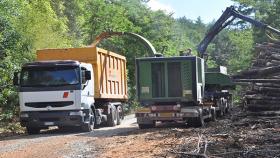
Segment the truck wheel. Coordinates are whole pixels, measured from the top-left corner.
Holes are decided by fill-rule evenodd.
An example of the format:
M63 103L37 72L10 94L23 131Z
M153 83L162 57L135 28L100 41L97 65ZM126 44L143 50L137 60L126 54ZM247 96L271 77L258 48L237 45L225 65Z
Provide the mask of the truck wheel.
M191 118L188 120L188 124L193 127L204 127L205 123L202 115L201 115L198 117Z
M224 110L220 109L222 110L218 110L217 113L218 118L219 117L223 117L224 115Z
M225 110L225 113L228 114L229 112L228 106Z
M40 128L35 127L31 127L27 126L26 128L27 132L29 135L38 134L40 133Z
M218 104L219 110L217 110L217 116L219 117L223 117L224 115L224 110L225 112L224 108L225 109L223 104L224 104L221 99L220 99L217 104Z
M217 110L212 109L211 112L211 120L215 122L217 120L216 117L217 119L216 111Z
M125 114L123 105L120 106L122 112L121 119L122 120L124 120L124 116Z
M89 111L89 116L88 120L89 118L88 122L84 123L84 125L82 125L82 130L85 132L89 132L93 131L95 124L95 116L91 108Z
M121 106L118 106L116 111L117 113L117 125L120 125L122 120L122 115L123 115Z
M141 129L145 129L154 128L155 126L155 122L151 123L153 124L138 124L139 128Z
M115 106L112 106L110 114L108 116L107 123L109 127L113 127L117 125L117 110Z
M225 113L228 114L229 112L230 107L228 106L230 106L229 103L226 103L227 105L225 109Z
M204 122L208 122L212 121L212 109L210 107L207 111L207 113L208 117L206 118L205 118Z
M226 114L226 107L224 107L222 113L223 111L223 116L227 115Z

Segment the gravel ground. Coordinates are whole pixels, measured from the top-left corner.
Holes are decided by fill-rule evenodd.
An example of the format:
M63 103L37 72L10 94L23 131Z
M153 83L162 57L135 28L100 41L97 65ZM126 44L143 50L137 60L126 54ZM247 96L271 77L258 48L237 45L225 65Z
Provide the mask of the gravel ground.
M136 120L133 116L135 115L130 115L125 117L125 120L123 120L122 125L114 127L102 127L93 131L95 132L81 133L75 131L67 132L56 129L55 128L50 130L42 131L41 134L35 135L23 135L8 137L0 140L0 157L3 158L19 158L19 157L23 158L38 157L42 158L47 157L54 158L63 157L67 158L88 157L95 157L95 153L96 149L95 141L104 137L110 137L121 133L125 133L137 129L135 124Z
M114 157L130 158L169 157L191 157L191 155L198 155L212 157L222 157L229 158L242 157L246 158L265 157L280 157L280 117L259 117L251 116L237 107L231 114L219 119L215 122L208 122L204 128L196 128L188 127L183 124L176 124L172 123L158 124L156 128L142 130L138 129L135 118L131 115L125 118L122 125L114 127L104 127L97 129L89 133L80 133L76 132L68 133L54 129L42 132L42 134L32 136L24 135L22 136L8 137L4 140L0 141L0 157L6 158L19 157L27 158L38 157L42 158L46 157L54 158L58 157L69 158L93 158L97 157L108 158Z

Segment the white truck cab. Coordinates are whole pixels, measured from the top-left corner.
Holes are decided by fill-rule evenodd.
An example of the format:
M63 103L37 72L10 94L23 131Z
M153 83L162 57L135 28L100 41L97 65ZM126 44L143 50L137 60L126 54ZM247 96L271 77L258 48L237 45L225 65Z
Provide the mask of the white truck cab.
M21 125L27 128L27 132L31 134L38 133L42 129L51 126L67 127L68 126L80 126L85 131L90 131L94 128L95 118L94 113L92 108L94 104L94 76L92 64L81 63L77 61L67 60L62 61L44 61L29 63L24 65L18 79L13 80L17 86L18 85L19 90L20 112L20 121Z

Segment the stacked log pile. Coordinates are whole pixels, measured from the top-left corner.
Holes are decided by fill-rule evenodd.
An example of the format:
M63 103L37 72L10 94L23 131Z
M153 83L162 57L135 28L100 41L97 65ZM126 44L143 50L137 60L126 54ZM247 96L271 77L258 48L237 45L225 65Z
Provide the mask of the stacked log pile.
M238 82L245 82L249 83L251 87L249 91L248 89L245 94L246 106L249 111L259 112L260 111L280 111L280 43L265 43L261 44L257 44L256 47L257 57L253 60L251 68L248 70L244 71L237 75L232 77Z

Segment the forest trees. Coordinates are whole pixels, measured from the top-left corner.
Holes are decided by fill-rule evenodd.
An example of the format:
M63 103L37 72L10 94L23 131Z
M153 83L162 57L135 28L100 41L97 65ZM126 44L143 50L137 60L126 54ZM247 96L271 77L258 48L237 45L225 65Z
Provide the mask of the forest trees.
M149 40L155 47L158 52L161 52L163 46L167 46L167 50L163 53L167 56L179 55L179 51L185 50L192 47L195 56L196 54L196 47L202 39L211 25L202 23L200 17L196 20L191 20L186 17L175 19L172 15L162 11L152 11L145 3L140 0L0 0L0 76L1 74L0 86L0 122L4 113L10 113L15 111L17 103L17 97L15 91L12 85L13 72L19 71L21 65L35 59L35 53L36 49L53 48L78 47L89 45L100 32L108 30L134 32L140 34ZM221 64L229 67L231 73L241 70L249 65L252 54L252 46L258 36L250 27L246 28L231 27L224 30L221 34L216 37L207 50L210 55L211 65ZM133 39L126 37L115 37L101 42L99 46L109 50L117 52L126 56L128 63L128 74L131 100L133 100L135 92L134 67L134 58L146 56L149 54L142 45ZM235 0L241 3L244 9L255 7L258 11L257 18L265 21L273 26L279 26L280 20L271 18L278 14L280 2L276 1L270 2L258 0L242 1L244 0ZM267 11L262 8L269 7Z
M65 20L59 18L54 11L51 5L51 0L36 0L32 1L22 0L16 0L12 1L8 0L2 0L0 3L0 71L1 80L0 78L0 121L9 121L12 117L17 108L18 102L17 96L15 89L12 85L13 72L19 71L22 64L33 60L35 56L35 50L51 47L64 47L71 46L70 43L71 39L67 34L67 26Z

